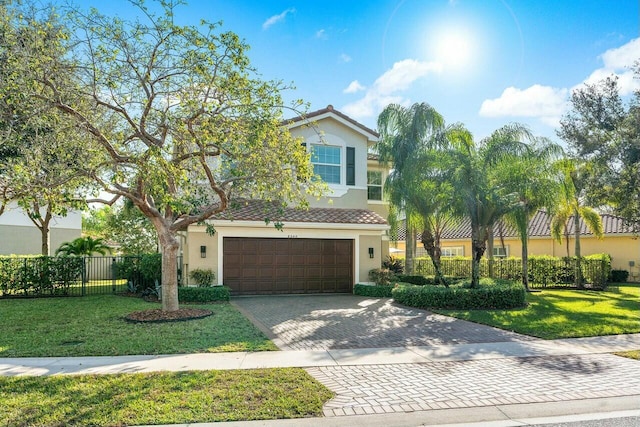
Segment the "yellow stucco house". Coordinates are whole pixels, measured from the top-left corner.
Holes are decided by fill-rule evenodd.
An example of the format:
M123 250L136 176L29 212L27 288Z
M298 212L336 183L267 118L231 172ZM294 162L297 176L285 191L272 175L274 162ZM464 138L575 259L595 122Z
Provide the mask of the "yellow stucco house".
M316 173L329 185L330 193L319 200L311 199L309 211L287 208L282 211L260 201L239 200L226 212L210 220L216 231L214 236L207 235L205 225L189 226L183 246L184 277L188 280L188 271L198 268L213 269L218 283L230 287L233 294L253 294L351 292L355 283L368 281L368 271L379 267L388 254L387 221L388 206L383 200L383 184L388 173L369 152L369 148L379 140L377 133L330 106L291 120L286 125L294 137L299 137L309 153ZM276 220L283 223L283 230L277 230L273 224ZM264 217L269 217L273 223L265 224Z
M630 271L629 280L640 281L640 240L625 223L623 219L617 216L609 214L601 214L605 236L600 240L581 222L581 233L580 242L582 256L606 252L612 259L612 268ZM562 244L551 238L550 228L551 216L546 212L540 209L529 222L529 240L528 249L529 255L547 255L561 257L574 255L575 241L573 234L573 218L567 225L569 237L563 236ZM461 221L457 226L445 230L443 234L441 244L443 256L471 256L471 230L469 220ZM521 257L521 243L515 228L507 223L500 222L494 229L494 256L501 257ZM400 235L396 246L398 250L404 253L404 235ZM418 240L417 249L417 256L428 256ZM394 247L392 242L392 253Z

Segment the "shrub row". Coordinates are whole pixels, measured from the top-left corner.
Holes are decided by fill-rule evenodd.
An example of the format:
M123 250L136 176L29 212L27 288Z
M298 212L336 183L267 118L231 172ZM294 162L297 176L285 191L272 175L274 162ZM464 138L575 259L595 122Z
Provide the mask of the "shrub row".
M571 257L529 256L528 272L529 282L543 287L566 284L571 284L575 281L576 263L576 257ZM586 282L598 287L604 287L611 271L611 257L607 254L596 254L583 257L581 261L581 271ZM493 259L494 275L497 278L511 280L521 280L522 274L522 262L521 258L510 257ZM441 260L442 272L445 276L460 277L469 277L471 273L471 257L448 257ZM430 258L417 258L415 265L416 273L427 276L434 276L435 272ZM480 273L482 277L489 277L489 262L486 258L480 261Z
M157 283L161 283L162 260L160 253L147 254L132 256L124 256L118 261L114 263L114 272L117 279L126 279L131 285L132 289L136 289L137 292L143 292L147 289L154 288Z
M47 295L67 295L71 285L82 280L83 264L83 259L75 257L54 257L40 256L28 257L4 256L0 259L0 292L3 296L16 295L32 296Z
M610 274L609 281L615 283L623 283L627 281L629 276L629 271L625 270L612 270Z
M440 286L419 286L407 284L400 284L392 289L392 296L397 303L418 308L458 309L462 310L479 309L507 309L523 307L525 303L525 288L520 284L504 280L482 279L478 288L469 288L466 282L459 282L447 288Z
M392 293L393 285L372 285L356 284L354 287L354 294L356 295L379 298L384 297L391 297Z
M230 297L230 289L225 286L216 286L212 287L178 287L178 296L179 302L202 302L225 301L229 301Z

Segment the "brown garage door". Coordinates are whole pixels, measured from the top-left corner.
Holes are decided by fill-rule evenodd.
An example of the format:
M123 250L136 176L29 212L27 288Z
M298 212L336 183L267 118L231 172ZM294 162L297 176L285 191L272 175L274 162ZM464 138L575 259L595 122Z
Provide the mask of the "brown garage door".
M351 293L353 284L353 240L325 239L249 238L237 238L225 237L223 241L223 283L230 288L233 294L337 293Z

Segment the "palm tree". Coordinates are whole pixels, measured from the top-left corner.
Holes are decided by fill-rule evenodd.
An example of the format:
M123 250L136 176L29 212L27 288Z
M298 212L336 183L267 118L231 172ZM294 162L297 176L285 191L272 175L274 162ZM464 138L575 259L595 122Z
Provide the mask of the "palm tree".
M111 250L104 242L102 238L93 239L92 237L89 236L85 237L79 237L70 242L63 243L55 252L56 255L71 256L90 256L96 253L103 255L111 252Z
M505 126L495 131L478 145L474 143L472 135L462 124L456 124L449 127L443 135L449 145L441 160L441 166L449 171L449 177L460 202L461 213L469 217L472 237L472 264L471 287L477 287L479 283L480 269L480 261L486 250L486 245L494 225L501 218L518 204L515 195L508 190L505 185L496 179L496 172L499 168L499 164L508 157L527 151L522 139L531 137L529 131L522 125L514 124Z
M586 176L588 172L588 164L580 163L571 159L564 159L557 164L562 175L561 188L561 199L559 205L555 211L551 223L551 234L561 244L563 231L568 229L569 220L573 219L575 246L574 254L576 259L575 274L575 284L580 289L584 288L581 266L580 227L580 219L600 239L603 235L603 225L600 215L593 209L583 204L583 193L585 189Z
M517 196L517 204L512 211L507 214L507 219L515 226L519 233L522 246L522 282L527 290L529 290L528 270L528 237L529 221L538 210L542 208L550 209L555 203L558 192L558 183L556 171L553 167L554 161L564 153L561 147L544 139L532 141L520 155L505 156L497 169L499 179L505 183L509 191Z
M414 250L416 243L416 235L415 226L416 216L412 206L407 203L407 196L411 183L411 178L417 171L426 166L418 161L420 153L432 146L434 141L433 136L437 130L444 126L444 121L441 115L427 103L417 103L408 108L397 104L390 104L381 113L378 118L378 129L381 136L376 148L381 164L392 165L393 169L387 178L385 186L387 196L391 204L395 206L397 211L404 211L406 216L406 250L405 269L408 274L413 274L414 268Z

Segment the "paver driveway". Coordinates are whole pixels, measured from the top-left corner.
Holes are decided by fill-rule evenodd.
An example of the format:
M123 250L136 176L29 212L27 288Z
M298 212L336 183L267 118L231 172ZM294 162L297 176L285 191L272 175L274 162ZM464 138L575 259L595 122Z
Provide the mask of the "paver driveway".
M501 342L533 339L526 336L436 314L423 310L404 307L395 304L391 299L364 297L349 295L311 295L289 296L259 296L234 298L232 302L268 334L281 349L306 350L427 346L450 344Z

